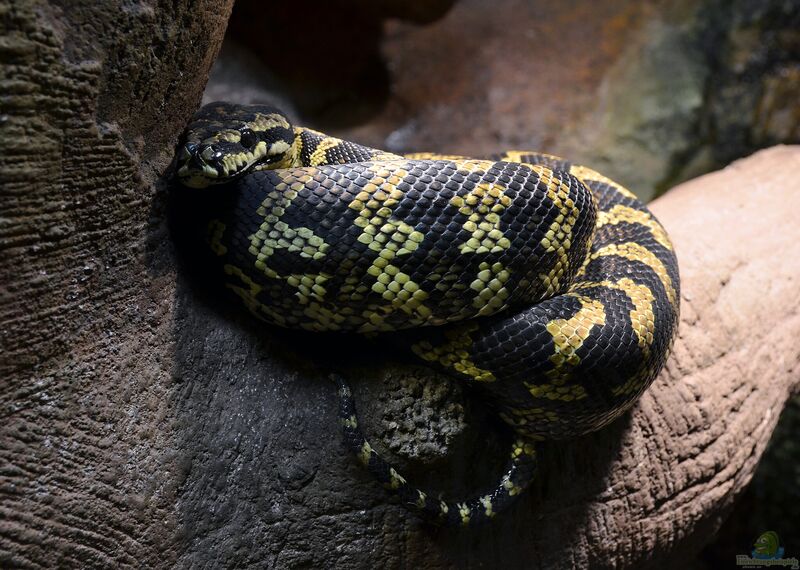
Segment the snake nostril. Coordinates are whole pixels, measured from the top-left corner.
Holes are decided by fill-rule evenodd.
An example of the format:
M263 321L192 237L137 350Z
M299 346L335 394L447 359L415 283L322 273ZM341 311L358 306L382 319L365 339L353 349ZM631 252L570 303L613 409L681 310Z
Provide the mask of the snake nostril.
M195 156L195 152L197 148L197 143L185 143L180 149L178 157L179 161L185 161L190 160Z

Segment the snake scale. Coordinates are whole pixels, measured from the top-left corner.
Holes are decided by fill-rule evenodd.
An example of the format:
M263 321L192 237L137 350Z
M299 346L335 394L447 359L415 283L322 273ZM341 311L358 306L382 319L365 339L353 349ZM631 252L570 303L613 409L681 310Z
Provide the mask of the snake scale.
M449 504L412 486L371 447L360 430L351 391L341 377L335 376L346 443L379 481L399 495L405 505L437 523L467 525L491 519L524 491L535 474L537 441L573 437L602 428L630 408L663 367L676 333L679 304L679 274L673 248L663 227L632 193L593 170L550 155L513 151L484 160L430 154L396 155L293 126L286 115L273 107L216 102L199 109L183 135L176 156L177 178L191 195L201 192L213 203L213 215L203 221L208 245L226 284L253 314L272 325L310 330L373 333L411 329L397 334L423 362L478 387L515 434L507 469L494 489L463 502Z

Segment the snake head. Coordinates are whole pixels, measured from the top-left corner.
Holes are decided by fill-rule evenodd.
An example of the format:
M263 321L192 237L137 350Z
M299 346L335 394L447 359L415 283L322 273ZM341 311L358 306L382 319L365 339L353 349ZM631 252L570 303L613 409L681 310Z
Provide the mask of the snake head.
M294 130L286 115L274 107L263 105L239 105L222 102L215 102L204 106L195 115L183 134L176 155L177 177L183 185L194 188L203 188L210 185L226 183L250 170L277 167L291 160L294 138Z

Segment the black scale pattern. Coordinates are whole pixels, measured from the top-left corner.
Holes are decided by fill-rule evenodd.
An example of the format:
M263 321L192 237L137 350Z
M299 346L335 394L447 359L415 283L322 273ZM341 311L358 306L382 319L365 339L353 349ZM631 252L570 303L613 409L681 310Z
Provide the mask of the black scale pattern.
M380 327L386 331L475 317L477 292L470 287L483 267L498 264L508 273L505 288L509 295L502 306L520 306L540 301L548 291L539 276L553 266L560 257L542 244L543 237L560 212L547 195L547 186L536 174L524 165L499 161L485 171L469 172L448 161L398 161L405 174L395 188L400 192L390 214L382 218L395 234L397 224L403 224L424 237L412 252L396 256L389 262L427 293L424 303L431 315L414 320L402 308L386 316ZM349 317L328 327L337 330L372 330L369 312L386 311L387 301L371 288L377 278L367 272L381 253L359 240L365 230L355 223L362 210L353 207L353 201L375 177L378 169L369 162L307 168L254 172L236 183L237 199L230 216L222 219L229 231L230 253L223 261L235 265L263 288L257 296L258 302L280 313L286 319L278 325L318 330L320 325L306 314L307 304L297 304L297 289L284 278L292 274L325 275L325 294L313 300L326 311ZM285 199L281 192L269 199L270 189L299 182L303 185L290 203L284 205L280 218L264 230L268 233L283 223L293 232L305 227L327 244L325 255L316 260L288 247L277 248L264 263L280 277L270 279L254 265L256 258L250 251L253 236L265 223L258 209L267 203L267 211ZM461 249L473 235L464 225L468 218L453 202L455 197L467 198L481 184L499 185L508 204L499 214L498 227L510 245L497 251L464 254ZM578 214L572 233L572 246L565 254L569 261L559 291L564 291L585 255L596 215L591 197L582 183L566 173L557 178ZM366 286L367 291L348 289L348 283ZM261 317L271 320L270 314L260 313ZM235 287L243 284L234 278Z

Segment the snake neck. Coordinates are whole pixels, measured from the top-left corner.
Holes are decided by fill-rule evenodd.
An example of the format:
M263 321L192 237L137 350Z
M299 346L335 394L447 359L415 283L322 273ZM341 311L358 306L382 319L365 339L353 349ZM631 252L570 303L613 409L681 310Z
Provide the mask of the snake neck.
M255 166L253 170L273 170L300 167L319 167L368 161L380 161L405 160L402 156L348 141L305 127L293 127L294 136L292 144L278 159Z
M302 127L294 127L294 136L293 141L289 149L285 151L280 159L274 162L255 165L252 170L255 171L270 170L290 168L305 166L301 158L302 153L304 133L309 130Z

